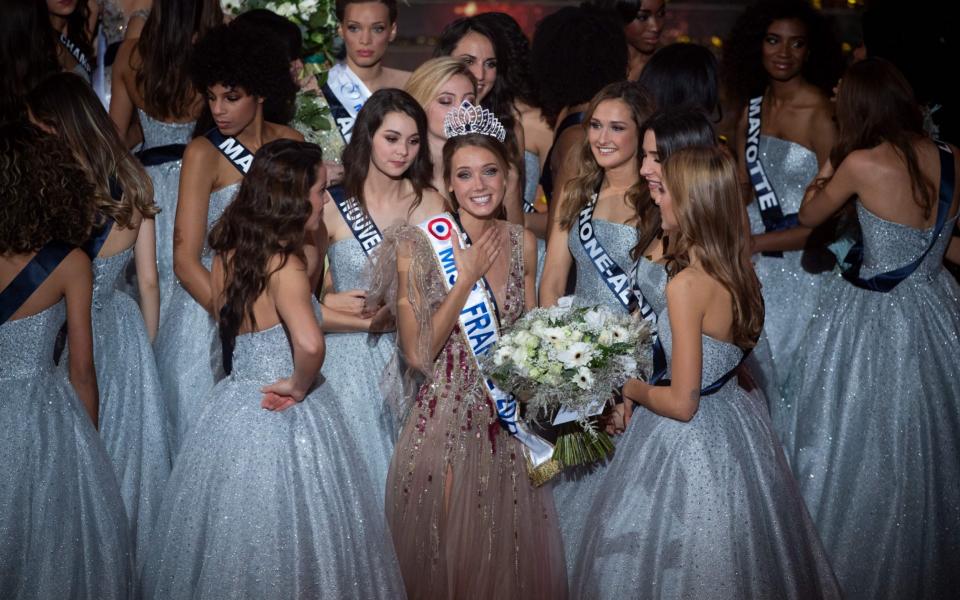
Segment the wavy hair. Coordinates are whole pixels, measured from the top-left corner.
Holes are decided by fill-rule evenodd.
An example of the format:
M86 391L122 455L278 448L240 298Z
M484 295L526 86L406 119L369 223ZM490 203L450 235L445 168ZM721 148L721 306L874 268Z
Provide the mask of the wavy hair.
M805 80L819 88L829 97L843 67L843 55L831 22L805 0L763 0L745 9L738 18L723 46L722 77L731 102L736 106L743 106L751 96L759 94L766 88L769 77L762 64L762 44L768 28L774 21L792 19L800 20L806 27L809 53L801 74Z
M506 60L509 64L507 86L512 92L515 98L531 106L536 106L538 101L530 64L530 42L520 26L512 16L503 12L489 12L476 15L475 19L488 25L493 29L499 29L504 38L506 54Z
M463 61L449 56L430 58L420 65L411 75L404 89L408 93L426 110L427 105L434 99L442 86L453 77L458 75L466 77L473 87L475 94L477 86L475 77Z
M923 127L923 115L910 85L900 71L890 62L880 58L870 58L853 64L845 74L837 96L836 111L839 132L837 141L831 153L831 163L838 166L848 154L856 150L873 148L884 142L889 143L902 158L908 171L917 204L923 208L925 217L929 217L936 200L935 187L922 173L914 146L917 139L926 137Z
M495 157L500 166L506 180L506 174L510 166L509 151L504 143L493 137L481 134L475 133L451 137L445 142L442 153L443 161L443 177L446 187L450 187L453 175L452 170L452 160L455 153L462 148L469 147L481 148L490 151ZM450 208L454 211L459 211L459 203L455 195L451 191L450 195ZM506 219L506 210L502 201L496 218Z
M687 109L658 111L643 124L640 131L641 141L647 131L652 131L656 139L657 158L662 163L680 149L700 146L713 147L718 143L714 127L700 110ZM644 250L656 239L662 236L662 221L660 212L649 197L642 213L641 222L644 226L638 233L638 242L630 254L635 260L639 258Z
M209 238L210 247L218 253L223 261L225 284L223 293L224 303L220 309L218 319L225 372L232 372L232 356L236 338L244 322L256 329L256 321L253 309L255 300L265 291L270 277L285 264L290 255L303 256L304 228L311 213L309 198L310 189L317 181L318 168L322 162L322 150L315 144L279 138L264 145L257 152L248 174L243 180L237 195L211 230ZM273 270L268 269L271 257L281 255L280 264Z
M764 321L764 310L759 281L747 256L748 232L744 231L743 206L735 163L721 148L700 146L681 149L671 155L663 165L664 184L670 195L679 226L679 234L673 249L666 257L667 272L672 277L688 266L694 254L704 271L720 283L731 295L733 302L733 336L735 344L744 349L752 348L758 340Z
M594 96L584 116L582 126L586 131L599 104L608 100L622 100L629 108L638 134L638 149L636 160L637 181L626 191L626 198L634 208L638 221L638 226L646 235L653 222L649 214L656 210L649 198L649 191L645 181L639 176L642 154L639 147L642 140L640 133L642 125L654 111L653 101L647 92L635 82L622 81L607 85ZM567 231L574 225L580 212L592 198L598 184L604 176L604 170L597 162L594 156L589 137L585 136L579 150L578 164L576 176L565 186L561 203L560 226Z
M33 125L21 121L0 125L0 187L3 191L3 200L0 204L0 255L34 253L53 239L77 246L84 244L89 237L94 223L93 186L70 152L57 140Z
M368 175L372 153L373 138L376 132L381 126L388 113L395 112L410 117L415 123L420 140L416 155L404 175L412 184L416 197L410 208L410 213L421 203L424 189L431 189L433 166L427 141L427 122L424 110L414 97L402 90L389 88L375 91L361 108L354 125L350 142L343 151L342 161L345 167L344 179L342 185L348 197L354 198L364 207L363 185Z
M189 70L194 50L194 41L205 36L208 31L223 23L224 17L218 0L155 0L136 47L141 63L135 70L135 84L142 94L146 112L160 119L179 119L191 116L190 112L198 93L191 80Z
M94 60L94 49L92 41L92 33L88 30L89 22L89 8L86 1L78 0L75 7L74 11L65 19L67 24L65 35L92 61ZM60 31L53 31L53 38L56 44L59 44ZM44 0L35 0L45 7L46 5Z
M152 182L139 161L128 151L97 97L87 83L78 75L71 73L59 73L44 80L27 95L27 103L32 117L39 123L52 129L65 146L73 151L77 161L87 172L95 190L92 198L99 214L110 218L123 228L133 228L139 225L138 214L150 219L160 211L154 203ZM123 191L120 199L112 197L110 179L115 179Z

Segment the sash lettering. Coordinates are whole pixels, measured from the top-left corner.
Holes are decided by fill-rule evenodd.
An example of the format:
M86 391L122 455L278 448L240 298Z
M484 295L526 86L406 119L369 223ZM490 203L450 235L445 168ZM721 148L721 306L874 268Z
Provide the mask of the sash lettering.
M369 215L354 198L346 198L345 190L340 186L335 186L328 189L328 192L331 196L342 217L349 227L356 240L368 257L383 239L382 234Z
M92 74L93 68L88 58L78 46L63 33L59 37L59 41L67 50L70 54L84 70L87 73L88 77Z
M215 127L206 133L205 136L228 160L243 176L247 174L253 161L254 153L241 144L237 139L231 136L226 136Z
M485 279L481 278L472 288L459 317L460 332L469 347L470 360L480 369L478 357L482 356L492 348L499 336L499 319L494 296ZM526 454L535 468L545 464L551 460L554 446L527 430L520 420L518 402L514 396L498 388L491 378L484 377L485 386L496 409L501 426L522 443ZM447 290L451 289L457 278L457 269L453 254L452 243L460 243L460 231L453 216L448 213L441 213L420 224L419 227L430 242Z
M356 117L363 105L370 96L371 92L357 75L350 70L344 63L338 63L329 70L326 83L322 86L321 90L331 110L332 115L345 142L349 143Z

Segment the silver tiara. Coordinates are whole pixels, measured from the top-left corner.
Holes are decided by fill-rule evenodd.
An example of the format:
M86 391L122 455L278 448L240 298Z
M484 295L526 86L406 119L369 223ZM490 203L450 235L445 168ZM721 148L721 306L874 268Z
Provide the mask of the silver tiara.
M447 138L470 134L479 134L493 137L501 142L505 141L506 133L505 128L492 112L478 105L473 105L469 101L465 101L458 107L450 110L444 118L444 133Z

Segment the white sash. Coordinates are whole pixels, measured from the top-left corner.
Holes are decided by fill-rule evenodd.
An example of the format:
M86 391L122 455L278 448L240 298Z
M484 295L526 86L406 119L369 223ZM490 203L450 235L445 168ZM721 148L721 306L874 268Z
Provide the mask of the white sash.
M354 122L361 108L371 95L370 91L362 81L345 63L339 62L332 67L328 72L326 85L348 114L336 117L337 124L346 142L350 141Z
M482 373L478 357L488 352L495 344L499 336L499 325L497 311L494 300L485 279L481 278L472 288L458 318L461 332L467 342L471 358ZM522 443L534 468L544 465L552 458L553 448L551 444L527 430L519 418L519 407L515 396L498 388L490 377L484 377L486 388L495 406L501 425ZM460 232L453 217L445 212L433 217L418 225L430 242L447 291L452 288L458 274L452 247L454 238L459 243Z

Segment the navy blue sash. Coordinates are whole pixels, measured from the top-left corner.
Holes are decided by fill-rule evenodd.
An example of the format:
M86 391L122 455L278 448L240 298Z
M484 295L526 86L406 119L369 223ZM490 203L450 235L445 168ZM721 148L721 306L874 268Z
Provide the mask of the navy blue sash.
M652 385L665 387L671 385L671 380L666 378L666 374L668 365L665 351L658 336L654 341L653 346L653 364L654 372L649 381ZM752 349L744 351L742 357L735 366L711 384L701 389L700 394L701 397L712 395L721 389L736 373L739 368L750 354Z
M759 140L761 128L761 114L763 95L750 99L748 114L748 126L745 153L745 160L751 183L756 195L756 199L766 232L782 231L797 227L799 223L796 213L785 215L775 191L767 178L762 162L759 156ZM762 252L764 256L782 257L783 253L779 251Z
M349 139L355 119L350 114L338 97L333 92L326 82L321 88L321 92L326 100L330 109L331 114L345 143Z
M117 53L121 45L122 41L118 41L112 43L108 45L104 54L104 65L108 67L112 66L115 61Z
M0 324L5 323L31 296L74 248L74 247L58 241L51 241L44 246L26 265L0 294Z
M135 155L144 167L155 166L175 161L182 160L186 145L184 144L170 144L145 149L138 152Z
M218 128L214 127L204 135L228 160L241 174L245 176L249 170L254 158L254 153L244 146L234 137L225 136Z
M59 41L67 50L70 54L84 70L89 77L92 74L93 68L88 58L78 46L63 33L61 33L59 37Z
M855 245L847 255L847 260L853 263L853 267L843 273L843 277L850 283L859 288L879 292L889 292L913 273L920 265L935 245L944 228L953 198L955 181L954 164L952 151L946 144L938 142L941 171L939 186L938 211L935 225L928 247L916 260L895 270L879 274L867 279L862 279L859 275L863 257L863 247L862 242Z
M383 239L382 234L370 216L354 198L347 198L344 188L338 185L327 189L340 213L355 238L368 257Z
M554 136L554 142L548 152L540 180L540 184L544 191L545 196L548 202L551 200L554 188L553 181L553 175L551 165L551 160L557 140L565 130L574 125L582 123L584 116L584 112L577 112L567 115L561 123L557 126Z
M641 303L630 284L630 279L620 266L614 261L596 237L592 223L592 215L598 198L601 181L596 189L592 198L580 212L577 225L579 239L585 252L601 278L616 298L628 313L632 313ZM645 319L653 311L644 298L642 301L641 312Z
M101 250L111 231L113 223L112 219L107 219L103 226L81 247L92 260L96 258Z

